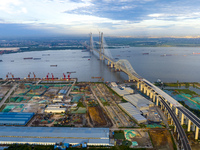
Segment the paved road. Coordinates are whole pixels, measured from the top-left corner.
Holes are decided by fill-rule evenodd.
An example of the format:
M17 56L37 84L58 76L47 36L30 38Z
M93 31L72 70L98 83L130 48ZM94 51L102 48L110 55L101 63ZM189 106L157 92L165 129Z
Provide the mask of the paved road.
M70 93L72 88L75 84L76 83L76 79L74 79L74 81L72 85L69 89L66 95L67 96L69 96Z
M18 84L15 84L5 96L1 101L0 103L0 107L4 104L7 99L15 89L16 88Z
M168 130L169 128L169 126L167 118L162 111L158 106L155 106L155 107L157 111L157 113L158 111L160 115L163 120L163 121L166 126Z
M179 121L172 110L169 106L163 99L161 96L160 99L163 104L166 108L170 114L177 128L178 132L178 133L180 136L180 140L183 145L183 149L186 150L191 150L191 148L189 142L185 133Z

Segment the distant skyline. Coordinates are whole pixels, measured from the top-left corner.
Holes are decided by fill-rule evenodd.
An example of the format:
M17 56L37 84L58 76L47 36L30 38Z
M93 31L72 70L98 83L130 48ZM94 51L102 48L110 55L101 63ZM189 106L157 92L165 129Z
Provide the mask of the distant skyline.
M0 0L0 37L17 36L38 36L71 35L83 35L91 32L96 34L100 31L109 36L121 36L144 37L177 37L175 36L182 37L188 36L197 37L200 35L200 1L194 0L36 0L32 1L28 0Z

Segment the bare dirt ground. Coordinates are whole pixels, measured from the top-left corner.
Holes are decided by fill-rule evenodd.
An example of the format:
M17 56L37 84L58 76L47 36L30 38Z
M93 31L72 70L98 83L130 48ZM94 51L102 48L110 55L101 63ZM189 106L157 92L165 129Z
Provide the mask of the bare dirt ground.
M174 150L173 146L173 142L172 141L171 136L168 130L149 130L150 135L154 146L154 149L163 150Z
M92 123L94 127L101 127L110 126L111 123L109 119L100 107L88 107L88 109L89 115L91 119L91 123Z

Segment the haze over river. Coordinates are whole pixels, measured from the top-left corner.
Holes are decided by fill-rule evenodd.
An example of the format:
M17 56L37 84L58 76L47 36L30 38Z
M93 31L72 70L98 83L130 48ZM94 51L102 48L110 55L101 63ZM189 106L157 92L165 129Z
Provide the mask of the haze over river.
M104 78L104 81L122 81L128 79L127 75L121 72L116 72L105 65L108 63L106 62L99 61L97 56L91 55L89 52L83 52L80 50L51 50L49 51L34 51L30 52L16 53L0 55L0 59L3 62L0 62L0 78L6 78L6 73L11 72L16 77L24 78L28 76L29 72L31 72L31 77L33 77L33 71L36 75L36 77L43 78L49 73L53 73L55 77L63 77L63 73L74 71L76 71L76 73L71 74L71 77L77 77L79 81L96 81L99 79L93 79L90 77L100 77ZM135 71L141 76L152 82L154 82L160 79L165 82L176 82L177 80L180 82L200 82L200 54L193 54L193 52L200 53L200 47L130 47L128 48L109 49L113 57L116 61L120 59L128 59ZM28 59L24 60L25 57L42 58L36 60L32 59ZM91 56L91 58L83 58L83 56ZM57 67L52 67L49 65L57 65Z

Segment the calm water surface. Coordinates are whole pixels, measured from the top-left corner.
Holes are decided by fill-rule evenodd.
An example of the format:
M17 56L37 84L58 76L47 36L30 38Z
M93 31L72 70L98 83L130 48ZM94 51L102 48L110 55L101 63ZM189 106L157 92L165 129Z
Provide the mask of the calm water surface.
M89 61L88 58L83 58L83 56L90 56L90 52L81 52L81 50L50 50L52 51L47 51L25 52L21 53L9 54L0 55L0 60L4 60L0 64L0 78L6 78L6 74L9 72L13 73L15 77L23 78L27 76L29 72L34 72L36 75L36 77L44 78L48 73L53 73L55 77L63 77L63 73L73 71L77 72L71 75L71 77L77 77L79 81L96 81L90 77L101 77L105 79L105 81L121 81L129 79L126 74L114 71L106 66L106 62L103 63L102 61L98 60L96 56L92 55ZM115 59L125 59L129 60L133 67L136 72L143 77L152 82L155 82L158 78L165 82L175 82L179 79L179 82L200 82L200 54L193 55L192 52L200 53L200 48L188 47L132 47L128 48L110 49L110 52ZM35 60L31 59L23 60L24 57L42 58L39 60ZM50 67L50 65L57 65L57 67ZM48 56L43 54L51 54ZM33 77L32 73L30 77ZM143 53L148 53L146 55Z

